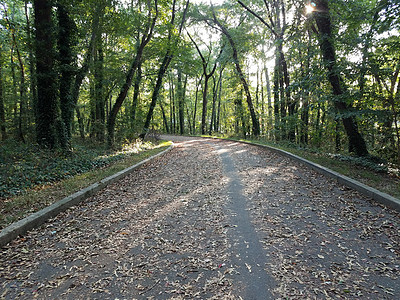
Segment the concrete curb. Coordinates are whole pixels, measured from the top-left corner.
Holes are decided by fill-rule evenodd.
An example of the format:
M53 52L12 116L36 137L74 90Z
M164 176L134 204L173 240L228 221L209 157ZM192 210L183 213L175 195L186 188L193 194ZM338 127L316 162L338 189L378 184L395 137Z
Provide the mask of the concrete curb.
M322 166L318 164L305 159L296 155L280 149L273 147L265 145L250 142L242 141L230 140L234 141L257 146L269 149L303 164L324 175L334 179L339 183L349 187L361 193L366 196L370 197L376 201L387 206L392 208L400 212L400 200L394 197L362 183L339 173Z
M101 180L77 192L58 201L51 205L16 222L1 230L0 235L0 247L4 246L17 237L24 234L30 230L39 226L49 219L54 217L58 214L79 203L91 196L106 186L115 182L129 174L142 165L164 154L172 149L174 145L172 144L169 148L138 163Z

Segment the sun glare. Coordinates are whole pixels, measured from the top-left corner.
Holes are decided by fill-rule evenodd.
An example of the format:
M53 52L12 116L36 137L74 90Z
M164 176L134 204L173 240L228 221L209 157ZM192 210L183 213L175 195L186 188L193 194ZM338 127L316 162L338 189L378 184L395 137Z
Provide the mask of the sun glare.
M306 14L309 14L315 11L315 3L312 2L308 4L305 9L306 9Z

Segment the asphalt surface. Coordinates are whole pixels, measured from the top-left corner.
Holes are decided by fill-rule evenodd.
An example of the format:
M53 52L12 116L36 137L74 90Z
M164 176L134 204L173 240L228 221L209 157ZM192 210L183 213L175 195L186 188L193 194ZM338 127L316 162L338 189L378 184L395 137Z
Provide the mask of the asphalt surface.
M372 200L288 158L266 149L234 142L180 137L169 137L177 143L174 149L148 162L133 172L2 248L0 260L0 298L9 299L331 299L396 299L400 292L400 278L399 213Z

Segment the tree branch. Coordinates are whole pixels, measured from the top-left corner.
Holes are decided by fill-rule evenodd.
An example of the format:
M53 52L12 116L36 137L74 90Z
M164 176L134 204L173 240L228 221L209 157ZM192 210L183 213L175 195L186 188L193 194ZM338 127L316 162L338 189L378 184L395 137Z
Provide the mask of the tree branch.
M257 14L242 2L243 1L237 0L238 3L250 13L262 22L276 37L278 36L277 32L274 29L271 25L272 24L268 24L262 17Z

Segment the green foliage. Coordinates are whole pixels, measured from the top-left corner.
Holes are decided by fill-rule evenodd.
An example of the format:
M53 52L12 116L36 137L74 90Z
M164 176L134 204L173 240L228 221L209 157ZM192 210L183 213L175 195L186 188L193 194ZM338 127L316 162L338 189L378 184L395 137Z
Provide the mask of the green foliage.
M0 198L8 198L24 192L29 189L36 188L57 182L63 179L87 172L94 169L102 168L133 154L137 153L142 150L151 148L154 145L150 142L143 143L143 142L126 143L122 145L118 151L110 151L100 144L80 143L76 140L74 149L70 153L57 152L45 150L37 145L28 145L12 142L8 142L0 146Z
M340 154L332 154L328 156L332 157L330 158L341 160L339 161L347 162L351 164L363 167L375 172L380 173L387 173L389 169L388 164L387 162L383 160L373 156L365 157L357 157Z

